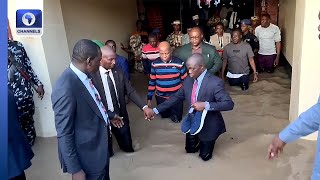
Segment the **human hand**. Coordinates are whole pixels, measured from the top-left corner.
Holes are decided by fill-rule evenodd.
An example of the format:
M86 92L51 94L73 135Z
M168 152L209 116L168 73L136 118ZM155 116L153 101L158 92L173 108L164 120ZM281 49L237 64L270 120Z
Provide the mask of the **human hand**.
M86 175L82 169L81 171L80 171L76 173L72 174L72 180L86 180Z
M150 121L150 120L154 119L154 114L155 114L153 110L151 108L147 107L144 109L144 115L146 120Z
M270 145L269 144L268 153L268 158L269 160L273 160L275 157L278 158L279 154L282 153L283 149L286 144L286 143L281 140L278 135L274 137Z
M277 67L279 64L279 56L277 56L274 62L274 67Z
M119 128L123 127L124 123L123 121L123 117L120 117L120 116L116 114L113 119L110 120L111 124L115 127Z
M38 93L38 97L42 100L45 93L43 85L41 85L37 87L36 92Z
M196 111L200 111L201 112L205 109L206 103L204 102L196 102L194 103L190 106L196 110Z
M120 43L120 45L121 49L125 49L125 47L123 43Z
M258 76L255 72L254 75L253 83L254 81L254 83L258 81Z

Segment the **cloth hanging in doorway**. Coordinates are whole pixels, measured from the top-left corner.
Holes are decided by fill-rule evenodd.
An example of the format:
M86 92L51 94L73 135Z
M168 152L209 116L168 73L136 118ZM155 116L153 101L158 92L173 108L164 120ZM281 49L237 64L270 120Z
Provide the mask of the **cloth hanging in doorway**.
M229 28L232 29L234 28L234 24L236 23L237 17L237 12L232 12L229 23Z

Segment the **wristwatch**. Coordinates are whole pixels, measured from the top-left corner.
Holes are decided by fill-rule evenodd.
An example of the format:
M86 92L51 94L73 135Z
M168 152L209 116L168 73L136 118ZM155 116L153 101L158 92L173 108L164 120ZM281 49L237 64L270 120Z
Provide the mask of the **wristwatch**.
M254 72L254 74L258 75L258 72Z

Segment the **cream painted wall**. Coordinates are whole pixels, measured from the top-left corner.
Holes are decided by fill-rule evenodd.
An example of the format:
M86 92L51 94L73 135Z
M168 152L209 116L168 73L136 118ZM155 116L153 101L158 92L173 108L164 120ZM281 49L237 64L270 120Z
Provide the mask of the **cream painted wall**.
M67 37L69 48L70 53L72 53L73 46L78 40L83 38L92 39L96 39L104 42L109 39L112 39L116 41L118 48L118 53L127 56L119 47L121 42L127 44L130 34L135 30L135 23L137 19L137 9L136 0L77 0L76 4L74 1L66 0L60 0L64 19Z
M65 69L71 62L70 57L64 22L61 9L60 0L52 0L48 1L45 1L44 6L45 11L44 12L45 21L44 22L44 33L42 37L43 47L45 50L46 59L51 82L52 82L52 87L56 81Z
M294 39L295 20L296 0L280 0L279 5L279 19L278 24L281 29L282 43L282 52L285 56L289 63L292 65L294 48L293 50L293 48L295 37Z
M319 65L320 67L319 55L320 45L320 41L318 38L319 31L317 29L320 23L318 16L320 4L320 0L297 0L296 3L296 7L295 19L294 40L293 51L292 74L293 74L291 88L290 117L291 121L298 117L298 115L306 110L311 106L316 103L320 94L320 82L317 77L320 77ZM313 139L316 138L315 134L307 138Z
M8 1L8 16L10 23L11 31L12 29L13 38L18 41L22 42L30 59L32 63L32 66L35 72L38 76L41 81L44 85L46 93L43 100L39 100L35 94L34 101L35 99L35 113L34 117L36 130L39 136L46 136L46 135L50 136L55 135L55 131L50 127L55 124L53 124L53 120L52 116L50 94L52 88L50 78L48 72L46 61L45 53L43 47L41 37L17 37L15 31L16 31L15 24L16 14L15 16L16 6L15 1Z
M45 137L55 136L56 132L54 124L54 115L52 110L51 99L52 86L61 73L70 62L69 52L66 37L59 0L44 1L44 7L43 11L44 19L44 32L42 37L20 37L15 35L15 16L16 6L15 1L8 1L8 16L14 39L22 42L32 63L32 66L35 72L43 84L46 92L43 100L38 99L36 92L34 97L36 110L34 117L36 130L38 136Z
M44 18L44 33L42 37L17 37L15 34L15 21L16 1L8 1L8 16L13 34L14 38L23 43L32 63L33 68L44 85L46 93L43 100L39 100L35 94L35 100L36 112L34 116L36 129L38 136L46 137L55 136L56 132L54 124L54 116L51 103L51 97L52 87L63 71L70 64L70 53L76 41L82 38L97 39L103 41L110 39L114 39L118 44L121 42L127 43L129 35L135 28L135 22L137 18L136 1L132 0L121 1L113 0L106 0L102 1L96 0L80 0L75 3L68 0L55 0L45 1L43 10ZM123 52L119 51L119 53L125 55Z

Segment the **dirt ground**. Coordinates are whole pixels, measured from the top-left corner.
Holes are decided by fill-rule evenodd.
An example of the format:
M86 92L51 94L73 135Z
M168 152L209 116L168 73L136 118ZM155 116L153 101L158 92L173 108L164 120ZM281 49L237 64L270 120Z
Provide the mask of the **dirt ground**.
M242 92L237 88L226 86L236 104L233 111L223 113L228 131L218 139L215 147L213 159L205 163L195 154L186 154L184 150L184 136L180 131L180 124L173 123L168 119L157 118L150 122L144 120L142 111L137 108L131 101L128 106L130 116L133 139L136 152L131 154L121 153L115 144L115 156L111 158L110 173L112 180L184 180L284 180L305 180L310 179L314 158L316 143L312 141L300 140L287 146L280 159L272 162L266 159L268 146L273 136L289 123L288 118L290 95L290 81L281 67L273 74L260 74L260 81L251 85L248 91ZM29 180L58 180L71 179L70 175L62 174L58 160L56 138L39 138L34 148L35 156L32 167L26 171ZM134 85L142 97L146 99L147 80L142 74L132 74Z

